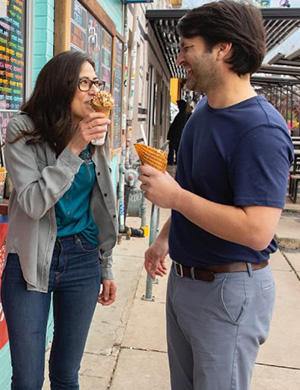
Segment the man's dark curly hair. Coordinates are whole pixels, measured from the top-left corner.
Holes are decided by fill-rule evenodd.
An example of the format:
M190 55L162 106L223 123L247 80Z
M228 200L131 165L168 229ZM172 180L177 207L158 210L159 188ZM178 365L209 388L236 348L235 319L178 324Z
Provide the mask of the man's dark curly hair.
M224 42L232 43L232 52L231 57L226 60L231 66L231 70L235 72L240 76L248 73L252 74L258 70L265 56L266 36L263 20L260 10L252 4L244 2L238 2L230 0L223 0L216 2L212 2L188 11L179 21L177 25L177 31L179 35L185 38L190 38L199 36L203 38L206 43L207 49L211 50L217 43Z

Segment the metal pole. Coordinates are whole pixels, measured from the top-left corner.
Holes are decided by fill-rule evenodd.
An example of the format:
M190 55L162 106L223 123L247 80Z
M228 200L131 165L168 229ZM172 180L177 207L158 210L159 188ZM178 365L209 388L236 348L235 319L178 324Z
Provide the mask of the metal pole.
M134 4L133 18L132 35L132 43L130 55L130 91L128 103L127 120L127 131L126 135L127 139L126 146L126 150L125 167L128 168L131 166L132 161L132 157L130 153L132 132L133 130L132 126L133 122L134 99L135 91L136 68L137 58L138 29L138 22L139 8L138 4Z
M127 107L128 67L128 45L129 37L127 9L127 5L124 5L124 32L125 40L124 44L123 71L122 102L122 118L121 151L120 161L119 168L119 182L118 193L119 215L119 232L124 233L126 229L125 226L125 216L124 212L125 206L124 198L125 190L125 184L124 175L125 171L124 166L125 166L126 144L126 128L127 120L126 116L127 112Z
M150 246L157 236L159 219L159 208L155 205L153 203L151 211L150 227L149 246ZM146 293L147 294L143 295L142 300L153 301L155 300L154 296L152 296L152 291L153 281L147 274L146 287Z

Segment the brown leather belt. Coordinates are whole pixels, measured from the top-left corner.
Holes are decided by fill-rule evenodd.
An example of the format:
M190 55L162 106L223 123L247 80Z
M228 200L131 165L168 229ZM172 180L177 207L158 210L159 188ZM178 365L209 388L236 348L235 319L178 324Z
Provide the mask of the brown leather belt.
M200 267L190 267L184 266L178 263L173 260L173 266L178 277L187 277L192 279L210 282L215 279L215 274L218 273L246 272L248 271L247 262L236 262L227 264L217 265L212 265ZM254 263L251 263L251 267L253 271L261 269L268 265L268 260L258 264Z

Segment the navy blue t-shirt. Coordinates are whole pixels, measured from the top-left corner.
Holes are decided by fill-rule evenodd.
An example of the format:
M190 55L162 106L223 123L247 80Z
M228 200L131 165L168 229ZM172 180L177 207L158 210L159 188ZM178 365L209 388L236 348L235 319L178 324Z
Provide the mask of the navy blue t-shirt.
M202 99L187 123L182 136L179 152L176 179L183 188L213 202L225 205L240 206L252 205L284 208L289 168L293 158L293 147L286 123L277 110L262 96L256 96L240 103L223 109L214 109L209 106L206 98ZM172 211L172 215L169 238L169 245L170 257L181 264L189 266L198 266L210 264L219 264L243 261L254 263L259 263L269 258L270 253L276 252L277 244L274 238L266 249L262 251L256 251L247 247L221 239L205 231L187 219L177 211Z

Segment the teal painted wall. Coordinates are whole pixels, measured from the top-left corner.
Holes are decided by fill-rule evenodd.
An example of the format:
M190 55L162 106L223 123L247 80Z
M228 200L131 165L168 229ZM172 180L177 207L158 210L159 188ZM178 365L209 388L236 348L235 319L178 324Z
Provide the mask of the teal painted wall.
M54 0L34 0L34 16L33 49L33 86L38 74L42 67L53 57L54 49Z
M122 1L120 0L97 0L98 2L112 20L115 23L117 31L122 35L123 33L123 8Z
M0 389L3 390L8 390L10 389L11 375L12 371L11 370L11 362L9 348L9 343L8 343L1 349L0 354Z

